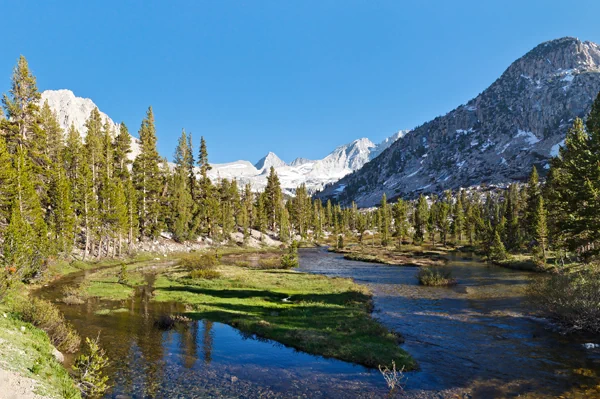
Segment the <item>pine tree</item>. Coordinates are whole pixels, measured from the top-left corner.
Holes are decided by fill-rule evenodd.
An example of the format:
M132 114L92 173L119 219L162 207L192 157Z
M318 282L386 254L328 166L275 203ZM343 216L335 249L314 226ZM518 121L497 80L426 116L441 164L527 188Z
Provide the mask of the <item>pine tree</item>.
M413 241L418 244L422 243L425 237L425 232L427 224L429 217L429 206L425 197L422 193L419 197L416 207L414 215L414 232L415 230Z
M535 237L537 242L536 249L534 252L534 254L538 264L542 265L546 264L547 255L546 253L548 238L547 215L544 203L544 199L540 196L537 202L537 206L535 220L536 223L535 228Z
M28 279L40 271L46 260L48 253L48 244L47 229L38 195L35 190L31 170L24 149L18 148L15 159L15 193L12 206L11 215L4 242L4 260L6 264L17 268L19 276L24 279Z
M525 237L528 242L530 242L535 238L536 234L538 203L541 197L541 190L539 182L539 176L536 167L533 165L525 192L526 200L524 222L524 226Z
M395 227L394 236L397 237L397 247L400 249L404 240L408 234L409 227L408 222L408 209L407 204L404 200L400 199L393 205L392 213L393 211L394 227Z
M435 237L437 228L436 223L438 219L438 209L439 205L437 196L433 194L432 198L432 202L430 207L426 224L427 231L429 235L429 238L433 246L435 246Z
M121 123L119 126L119 132L115 140L114 150L113 154L114 158L114 175L123 182L130 177L129 166L131 163L129 156L131 152L131 137L125 124Z
M436 223L437 228L440 233L440 238L444 246L447 244L447 237L450 230L450 226L451 220L450 218L452 202L452 192L449 190L444 193L444 198L438 201Z
M267 184L264 193L265 194L264 203L267 220L267 226L272 231L276 231L280 213L283 207L283 200L281 190L280 182L273 166L271 166L269 174L267 178Z
M600 240L600 225L598 203L600 188L600 172L598 167L600 154L591 151L596 145L591 141L599 141L600 132L594 132L594 140L585 130L581 119L576 119L565 140L565 145L559 151L559 156L551 160L551 167L548 178L546 192L548 197L554 240L559 246L569 251L576 251L588 259L597 254L600 248L596 243ZM596 122L592 121L589 126L596 127Z
M454 239L457 246L462 240L462 236L465 224L465 219L463 207L462 196L462 190L461 195L457 196L457 200L453 209L453 221L452 230Z
M254 195L252 192L250 183L248 183L244 186L244 190L242 202L242 217L240 225L242 229L245 239L250 235L250 229L253 225L253 203Z
M495 261L501 261L506 259L507 255L505 247L500 237L499 231L495 231L493 236L493 240L490 246L488 255L490 260Z
M137 193L132 178L130 178L125 181L124 191L125 195L127 211L127 233L128 251L130 254L139 230L138 214L137 205Z
M6 143L3 137L0 135L0 226L6 226L11 215L11 210L13 199L15 192L15 172L12 161L12 158L8 151Z
M190 223L193 213L193 201L189 185L188 169L190 152L189 151L189 143L185 132L183 129L174 157L175 166L172 191L173 207L174 214L171 229L175 240L181 242L192 238L192 232L190 227Z
M114 202L114 215L115 219L114 228L115 226L114 234L116 243L113 247L117 255L121 256L123 252L123 237L127 236L129 229L129 223L128 206L126 188L127 183L117 179L115 187Z
M389 245L390 218L389 207L387 203L387 197L385 193L383 193L380 205L381 224L381 228L380 232L381 236L381 245L385 247Z
M215 234L214 227L216 217L218 213L215 208L215 202L216 204L214 189L211 181L208 176L208 172L211 168L208 159L208 155L207 146L204 137L201 137L201 142L199 151L198 164L200 171L200 180L198 186L198 196L197 200L198 204L196 215L196 224L200 233L206 235L211 236Z
M93 192L97 196L99 195L100 183L101 180L100 175L104 170L105 162L103 126L100 113L98 108L94 108L91 113L85 124L87 132L85 138L84 146L86 153L86 158L91 172Z
M40 127L45 133L46 142L44 145L44 152L48 162L46 166L49 170L58 162L63 150L63 139L64 133L60 125L54 112L50 108L47 100L45 100L40 112Z
M144 237L157 238L162 228L160 221L160 216L161 206L160 202L162 185L161 182L161 172L159 166L161 160L156 149L156 132L154 122L154 118L152 107L149 107L145 118L142 122L139 132L141 152L133 163L133 179L138 195L137 201L138 215L138 220L140 228L140 234Z
M74 207L72 201L72 188L69 180L63 167L62 154L59 153L57 161L54 165L49 192L50 205L48 215L48 223L53 240L55 250L59 253L67 255L71 253L74 243L75 225L76 221Z
M3 95L3 104L6 111L8 124L7 124L9 136L8 141L9 147L15 154L17 146L22 149L27 148L27 156L31 161L31 155L35 156L40 147L44 142L40 143L37 139L41 132L37 125L39 109L38 104L41 96L37 88L36 78L29 69L28 63L24 56L21 55L13 72L11 88L8 95ZM35 153L30 155L30 150Z
M290 231L289 214L287 209L285 208L284 207L280 215L280 219L279 223L280 227L280 233L279 235L280 239L283 243L287 243L290 241L291 237Z

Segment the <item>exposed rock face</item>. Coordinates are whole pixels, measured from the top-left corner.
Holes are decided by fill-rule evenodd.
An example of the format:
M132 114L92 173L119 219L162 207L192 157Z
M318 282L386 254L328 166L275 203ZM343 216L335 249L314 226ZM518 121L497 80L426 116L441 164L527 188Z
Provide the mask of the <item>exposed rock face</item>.
M513 63L489 88L466 104L411 131L398 140L379 156L356 172L327 187L319 196L323 198L336 197L345 204L355 200L361 207L376 204L385 192L389 199L400 196L413 197L422 192L437 192L480 184L505 184L512 181L525 180L533 164L543 173L550 157L555 155L574 119L587 114L600 89L600 49L598 45L573 38L563 38L541 44Z
M72 91L64 89L60 90L47 90L41 93L41 105L47 100L49 106L56 114L59 122L66 135L72 123L84 139L87 134L87 130L85 124L93 109L97 107L91 99L86 98L76 97ZM140 144L138 139L131 136L131 148L132 152L128 155L130 159L134 159L140 152ZM107 119L116 135L119 131L119 124L116 123L107 115L100 110L100 114L103 120Z

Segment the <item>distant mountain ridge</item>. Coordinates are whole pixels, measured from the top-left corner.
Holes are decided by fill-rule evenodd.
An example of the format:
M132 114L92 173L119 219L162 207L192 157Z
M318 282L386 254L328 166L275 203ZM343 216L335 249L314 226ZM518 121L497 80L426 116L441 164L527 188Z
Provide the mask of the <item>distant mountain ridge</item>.
M327 156L320 160L310 160L303 158L298 158L288 165L275 154L270 152L255 164L243 160L227 163L211 164L212 168L209 172L209 177L215 181L222 178L237 179L239 184L250 183L254 191L261 191L266 186L266 177L272 165L278 174L284 191L289 194L293 194L298 186L304 183L310 192L322 189L326 184L335 182L346 175L360 168L378 154L390 146L393 142L407 133L407 131L400 131L385 139L382 143L376 145L366 138L359 139L345 145L339 146ZM72 123L84 139L87 133L85 124L91 112L96 106L91 99L77 97L71 90L47 90L42 93L41 103L48 101L49 106L56 114L60 124L66 134ZM129 157L133 159L140 153L140 144L138 139L131 136L132 152ZM116 134L120 126L107 115L100 110L102 120L108 120Z
M516 61L488 88L467 103L414 129L395 142L378 156L359 170L326 187L318 196L323 199L336 198L346 205L355 200L359 206L369 206L379 202L383 193L389 198L402 196L413 197L422 192L438 192L486 183L503 185L513 181L524 180L534 164L542 174L548 166L549 157L556 155L575 117L585 117L600 89L600 48L597 44L568 37L542 43Z
M266 176L273 165L280 181L284 191L292 196L298 186L305 184L309 192L314 192L323 188L326 184L330 184L360 168L391 145L399 138L405 135L409 131L400 131L385 139L382 143L376 145L366 138L358 139L336 148L324 158L319 160L311 160L304 158L297 158L288 165L271 151L254 165L248 161L241 160L234 162L218 164L211 164L212 168L209 172L209 177L214 180L221 178L236 179L242 184L250 183L254 191L262 191L266 184Z

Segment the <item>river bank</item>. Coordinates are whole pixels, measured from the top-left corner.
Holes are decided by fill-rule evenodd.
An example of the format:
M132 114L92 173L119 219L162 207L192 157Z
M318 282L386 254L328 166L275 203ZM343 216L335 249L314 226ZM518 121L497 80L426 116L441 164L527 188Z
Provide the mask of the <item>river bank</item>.
M28 323L22 321L12 313L7 305L0 305L0 396L9 399L23 399L80 398L79 392L75 387L67 371L56 358L57 351L51 343L45 332Z

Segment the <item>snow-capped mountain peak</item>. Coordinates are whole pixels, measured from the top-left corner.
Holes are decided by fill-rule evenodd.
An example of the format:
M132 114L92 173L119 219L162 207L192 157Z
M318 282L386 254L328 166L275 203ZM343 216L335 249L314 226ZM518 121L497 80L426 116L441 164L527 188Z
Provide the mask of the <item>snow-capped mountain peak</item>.
M262 158L254 165L258 170L263 171L268 171L271 167L277 168L286 166L288 165L275 154L273 152L269 152L266 156Z

